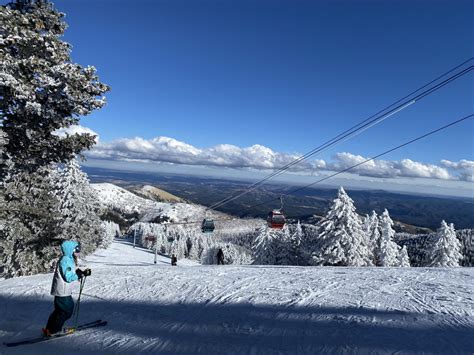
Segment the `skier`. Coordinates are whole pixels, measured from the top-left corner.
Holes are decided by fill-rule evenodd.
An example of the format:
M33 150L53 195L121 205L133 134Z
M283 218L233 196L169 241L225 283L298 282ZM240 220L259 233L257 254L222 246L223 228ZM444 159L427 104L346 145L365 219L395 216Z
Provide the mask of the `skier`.
M171 261L171 265L173 266L177 266L177 258L174 253L173 255L172 253Z
M72 296L71 283L80 280L82 277L91 276L91 269L82 270L76 267L76 261L81 249L80 243L70 240L62 242L61 249L63 254L56 266L51 289L51 295L55 296L54 303L54 310L49 317L46 327L42 329L45 336L50 336L60 331L66 321L72 316L74 309L74 302Z
M219 265L224 265L224 254L221 248L220 247L217 253L218 266Z

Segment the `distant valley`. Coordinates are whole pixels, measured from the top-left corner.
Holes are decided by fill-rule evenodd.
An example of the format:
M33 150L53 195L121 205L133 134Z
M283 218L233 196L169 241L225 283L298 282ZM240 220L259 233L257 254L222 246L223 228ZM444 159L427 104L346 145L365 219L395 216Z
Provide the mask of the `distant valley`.
M397 231L402 231L410 233L424 233L437 229L443 219L450 223L454 223L456 229L474 228L474 199L451 198L394 193L383 191L371 191L353 190L347 188L348 193L354 201L359 214L364 215L374 210L380 214L386 207L395 221ZM110 182L126 188L131 191L141 190L144 185L151 185L180 198L195 203L209 206L231 195L237 194L245 190L252 182L224 180L212 178L154 173L133 172L83 167L88 174L91 182ZM270 209L281 207L277 197L295 188L291 186L280 184L267 184L223 206L220 211L241 217L260 217L265 218ZM284 197L284 212L291 219L309 223L317 221L328 209L331 202L336 196L337 189L333 187L308 189L297 194ZM274 203L263 203L273 199ZM167 193L160 193L163 197Z

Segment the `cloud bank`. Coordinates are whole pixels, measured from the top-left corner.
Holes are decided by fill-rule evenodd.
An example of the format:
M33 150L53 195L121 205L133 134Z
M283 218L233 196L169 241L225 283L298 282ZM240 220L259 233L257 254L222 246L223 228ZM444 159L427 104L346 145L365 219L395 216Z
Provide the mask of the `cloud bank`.
M261 170L270 169L278 169L297 159L301 155L277 152L267 147L257 144L250 147L241 148L237 146L228 144L221 144L213 147L202 149L169 137L157 137L149 140L137 137L120 139L106 143L99 143L90 151L85 154L90 158L109 160L158 162L167 163L242 169L249 168ZM442 180L456 180L474 182L474 161L464 160L457 162L442 160L439 166L415 161L408 159L398 161L380 160L370 161L349 171L360 176L379 178L395 178L399 177L412 178L428 178ZM318 173L324 171L340 171L365 161L368 157L342 152L334 155L331 161L316 159L301 162L290 169L290 171L308 174ZM96 134L91 131L82 127L83 132ZM77 128L77 132L82 130Z
M87 153L88 157L99 159L122 160L151 161L163 162L179 164L198 165L235 168L275 169L284 166L299 157L294 154L278 153L269 148L259 145L243 148L228 144L222 144L206 149L200 149L193 146L168 137L159 137L148 140L138 137L131 139L121 139L108 143L103 143L95 146L93 150ZM293 171L304 171L313 170L323 163L322 161L305 161L294 167Z
M351 173L355 173L362 176L389 178L403 177L420 178L431 178L443 180L451 180L455 179L446 168L414 161L409 159L404 159L400 161L373 160L363 164L351 170ZM327 165L328 169L333 170L343 170L367 160L369 158L358 155L354 155L350 153L339 153L335 155L335 162Z
M459 174L461 180L470 182L474 182L474 161L464 160L464 159L458 162L454 162L447 160L443 160L441 161L441 165L447 168L449 168L455 171Z

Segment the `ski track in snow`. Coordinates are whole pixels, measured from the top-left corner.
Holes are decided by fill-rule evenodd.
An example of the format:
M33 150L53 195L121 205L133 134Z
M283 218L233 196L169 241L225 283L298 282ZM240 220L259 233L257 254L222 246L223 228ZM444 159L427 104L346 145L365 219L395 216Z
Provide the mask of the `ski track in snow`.
M94 270L87 280L81 300L80 323L102 318L110 323L105 327L90 329L67 337L33 345L9 348L0 345L0 354L124 354L154 353L159 354L400 354L474 354L474 270L470 268L439 269L431 268L349 268L281 266L203 266L188 260L180 260L177 267L171 267L168 258L159 256L157 265L153 264L154 255L151 251L133 247L125 241L115 241L109 249L99 251L81 262ZM52 273L0 281L0 342L37 336L53 307L53 297L49 295Z

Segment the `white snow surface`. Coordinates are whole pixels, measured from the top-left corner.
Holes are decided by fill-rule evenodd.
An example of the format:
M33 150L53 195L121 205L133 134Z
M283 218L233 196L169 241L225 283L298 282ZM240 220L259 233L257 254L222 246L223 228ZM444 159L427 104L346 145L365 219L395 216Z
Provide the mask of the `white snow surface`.
M164 217L168 217L171 222L199 222L205 218L231 218L223 213L212 211L206 212L206 207L200 205L185 203L170 203L158 202L138 196L130 192L125 189L110 183L98 183L91 185L97 194L99 201L104 207L113 208L122 212L128 213L139 212L141 222L148 222L159 216Z
M177 267L171 267L168 258L159 255L157 265L153 263L154 255L151 251L132 247L129 242L116 240L107 250L101 250L81 261L82 266L92 267L92 274L87 280L81 300L79 323L100 319L109 321L107 326L36 344L10 348L0 345L0 354L137 354L142 353L165 354L402 354L472 354L474 350L474 268L414 268L258 266L203 266L187 260L179 260ZM49 295L52 273L0 281L0 343L38 336L53 308L53 297Z

